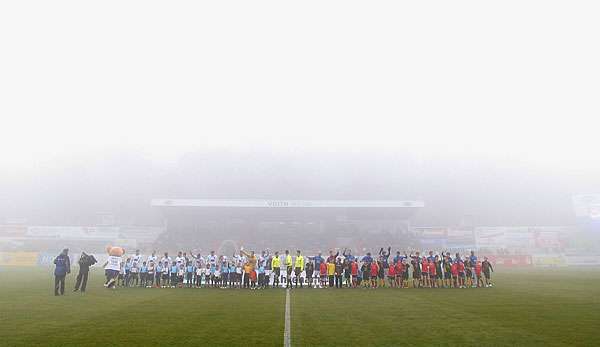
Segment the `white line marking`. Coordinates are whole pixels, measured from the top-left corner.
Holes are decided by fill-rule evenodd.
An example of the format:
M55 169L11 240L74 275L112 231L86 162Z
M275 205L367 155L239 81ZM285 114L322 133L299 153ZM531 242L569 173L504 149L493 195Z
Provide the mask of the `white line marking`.
M286 293L285 314L285 319L284 340L284 347L291 347L291 332L290 305L290 289L286 289Z

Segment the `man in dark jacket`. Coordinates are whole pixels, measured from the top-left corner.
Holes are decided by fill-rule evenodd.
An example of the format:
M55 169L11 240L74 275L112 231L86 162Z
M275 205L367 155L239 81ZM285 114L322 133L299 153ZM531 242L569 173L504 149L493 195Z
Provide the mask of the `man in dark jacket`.
M89 271L89 267L98 262L93 255L88 255L84 252L82 252L80 258L78 262L79 266L79 272L77 277L74 291L81 289L81 292L85 292L86 287L88 278Z
M55 291L55 296L58 296L60 290L60 295L64 295L65 281L66 275L70 273L70 260L68 256L68 249L65 249L54 259L55 269L54 273L55 277L55 283L54 287Z

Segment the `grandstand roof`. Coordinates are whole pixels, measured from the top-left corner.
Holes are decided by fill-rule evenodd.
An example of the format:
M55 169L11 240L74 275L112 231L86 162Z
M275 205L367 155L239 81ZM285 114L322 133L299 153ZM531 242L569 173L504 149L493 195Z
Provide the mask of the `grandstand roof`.
M380 208L420 208L424 207L424 201L400 200L290 200L268 199L152 199L151 205L155 207L222 207L283 208Z

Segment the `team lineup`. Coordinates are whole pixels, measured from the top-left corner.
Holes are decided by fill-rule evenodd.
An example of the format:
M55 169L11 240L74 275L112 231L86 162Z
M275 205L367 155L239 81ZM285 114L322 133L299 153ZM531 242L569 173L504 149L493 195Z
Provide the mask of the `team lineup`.
M257 256L254 251L247 252L242 249L230 258L224 255L216 255L213 250L206 257L199 254L179 252L173 260L166 251L159 259L156 251L144 258L137 249L134 255L124 258L124 250L119 247L110 247L108 260L103 264L106 276L105 288L124 287L171 288L181 287L198 288L202 287L259 289L280 287L287 288L360 288L375 288L388 286L394 288L459 288L492 286L491 275L493 267L486 257L481 262L473 251L463 259L458 252L452 257L449 252L436 253L430 250L425 256L418 252L411 254L396 252L395 256L391 257L391 247L386 250L382 249L374 256L369 252L362 256L355 256L347 249L341 253L330 251L326 259L320 252L315 256L304 256L299 249L293 257L288 249L281 254L277 251L272 254L268 251L263 251Z

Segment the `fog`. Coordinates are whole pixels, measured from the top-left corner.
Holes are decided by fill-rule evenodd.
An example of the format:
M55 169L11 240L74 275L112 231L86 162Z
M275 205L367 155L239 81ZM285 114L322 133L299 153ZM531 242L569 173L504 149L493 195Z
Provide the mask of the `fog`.
M497 226L576 225L571 196L600 192L600 138L598 134L600 59L598 5L592 1L505 1L495 4L474 1L417 3L336 1L295 4L267 1L259 3L233 2L165 4L153 1L83 3L75 1L51 2L5 2L0 5L0 223L95 226L101 215L110 215L116 225L162 226L164 216L149 204L152 198L203 198L421 200L426 204L410 221L414 226Z

